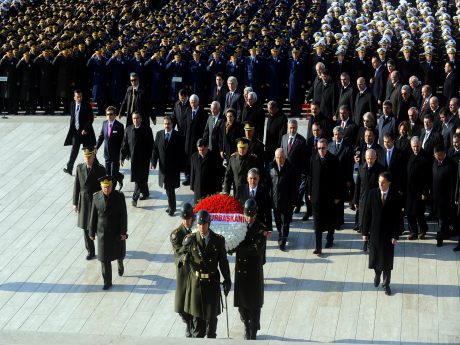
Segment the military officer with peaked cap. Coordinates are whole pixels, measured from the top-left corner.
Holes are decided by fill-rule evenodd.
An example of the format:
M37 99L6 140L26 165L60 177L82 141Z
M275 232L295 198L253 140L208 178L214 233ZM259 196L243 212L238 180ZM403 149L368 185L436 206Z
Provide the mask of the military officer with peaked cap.
M178 265L180 258L183 253L181 251L182 247L182 243L186 235L192 234L192 227L195 216L193 210L193 206L189 203L184 203L180 211L182 220L180 226L172 231L170 235L170 240L174 251L176 268L176 280L175 303L174 311L178 313L183 321L186 325L186 337L191 337L192 316L184 311L184 305L187 281L190 270L188 265Z
M73 208L76 213L78 213L78 221L77 226L83 229L85 246L88 252L86 259L91 261L95 256L95 251L94 242L89 238L88 233L90 222L93 194L101 190L100 184L98 179L106 175L106 170L96 159L94 147L84 147L83 150L84 162L78 165L76 169L76 174L73 193Z
M124 272L123 260L126 253L127 225L127 211L124 193L113 189L112 176L103 176L99 180L102 189L94 194L89 229L89 236L93 241L97 236L98 244L98 260L101 262L102 274L104 282L103 289L106 290L112 286L112 272L111 261L118 260L118 273L121 277Z
M190 271L187 282L184 307L184 311L193 316L193 322L192 337L197 338L216 338L217 321L217 317L221 312L220 277L221 273L223 277L223 287L224 293L227 297L231 287L231 279L224 238L210 229L211 217L209 213L205 210L200 210L197 214L198 231L185 237L182 250L184 253L180 261L179 265L185 263L189 266Z

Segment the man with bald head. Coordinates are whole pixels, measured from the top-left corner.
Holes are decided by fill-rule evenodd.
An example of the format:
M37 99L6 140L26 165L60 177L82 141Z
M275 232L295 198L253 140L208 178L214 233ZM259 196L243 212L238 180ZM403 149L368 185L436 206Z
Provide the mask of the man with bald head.
M357 79L357 85L358 91L355 97L353 116L352 120L358 125L362 125L362 119L363 115L367 112L372 112L370 113L376 114L376 102L374 97L369 89L366 84L365 78L361 77Z

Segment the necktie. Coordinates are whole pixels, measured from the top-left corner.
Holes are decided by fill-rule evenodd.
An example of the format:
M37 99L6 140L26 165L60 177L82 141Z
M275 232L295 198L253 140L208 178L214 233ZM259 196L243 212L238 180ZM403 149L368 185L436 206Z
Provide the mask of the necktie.
M75 127L78 131L79 129L79 116L80 104L76 104L75 117Z
M386 159L387 167L391 166L390 165L391 155L391 151L389 150L388 149L386 155Z
M340 148L340 144L338 143L336 144L337 148L337 152L338 152Z
M193 120L196 114L196 111L194 110L192 110L192 120Z
M383 205L385 201L385 193L383 192L381 192L381 201Z
M165 144L167 145L169 143L169 139L170 135L169 133L166 133L165 138Z
M130 109L130 113L131 115L134 110L134 106L136 95L136 90L133 88L132 100Z
M108 130L108 138L110 138L112 130L112 123L109 123Z
M341 128L344 129L345 127L345 121L342 121L341 124Z
M318 140L315 136L314 141L314 147L316 150L317 144L317 142Z
M288 155L290 152L292 147L293 137L291 137L289 138L288 147Z
M251 190L251 197L254 198L255 197L255 193L254 190Z
M428 140L430 134L431 133L427 132L426 131L425 136L422 143L422 148L425 149L425 145Z

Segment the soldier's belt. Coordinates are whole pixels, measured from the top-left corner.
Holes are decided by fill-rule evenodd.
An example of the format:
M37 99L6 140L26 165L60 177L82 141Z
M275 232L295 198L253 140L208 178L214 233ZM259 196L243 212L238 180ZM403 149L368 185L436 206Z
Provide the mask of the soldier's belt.
M210 279L210 274L206 273L202 273L202 272L195 271L195 275L200 279Z

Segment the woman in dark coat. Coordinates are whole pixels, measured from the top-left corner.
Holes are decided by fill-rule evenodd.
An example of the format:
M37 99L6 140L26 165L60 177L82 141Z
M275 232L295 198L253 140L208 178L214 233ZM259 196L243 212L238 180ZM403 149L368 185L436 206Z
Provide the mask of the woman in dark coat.
M394 256L394 246L398 238L399 231L403 221L400 198L396 190L390 189L391 181L391 174L388 172L384 172L379 175L379 187L371 190L368 197L368 202L365 208L362 233L364 241L369 240L369 268L375 270L374 284L376 288L380 282L380 277L383 271L383 286L387 295L391 295L390 283L393 266Z
M236 120L236 111L232 108L228 108L226 114L226 122L222 124L219 128L219 146L221 157L228 160L233 153L236 152L237 139L244 136L244 132L240 124Z

